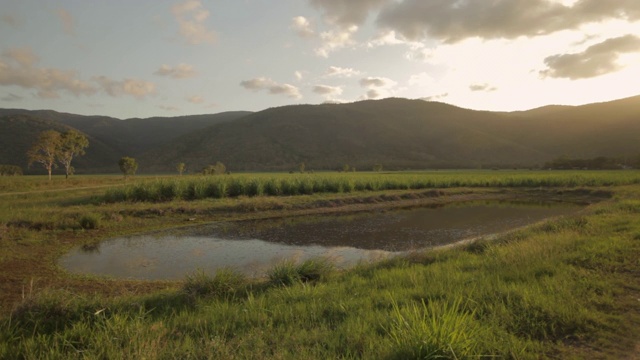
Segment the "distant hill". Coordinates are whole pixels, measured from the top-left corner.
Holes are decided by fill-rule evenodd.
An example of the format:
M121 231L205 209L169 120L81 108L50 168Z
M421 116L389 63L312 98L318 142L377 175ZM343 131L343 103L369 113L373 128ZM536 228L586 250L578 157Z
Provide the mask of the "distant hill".
M553 106L521 112L505 113L469 110L441 103L402 99L390 99L341 104L305 105L279 107L258 112L233 122L216 125L195 133L189 134L150 151L143 156L145 167L150 171L170 170L176 162L186 162L193 171L220 160L231 170L294 170L300 162L305 162L307 169L334 169L346 164L362 169L371 169L373 164L381 163L386 169L535 166L562 155L589 158L599 156L628 156L640 153L640 96L613 102L574 107L564 106Z
M538 166L563 155L575 158L637 156L640 152L640 96L610 102L577 106L553 105L526 111L508 112L475 111L437 102L393 98L342 104L300 105L271 108L256 113L237 112L181 117L120 120L101 116L85 116L47 111L0 109L0 127L3 145L0 155L0 163L23 165L13 160L20 158L27 138L34 138L38 132L50 126L75 128L90 136L91 145L82 161L87 171L117 171L117 158L126 155L135 157L140 165L139 172L173 172L177 163L184 162L192 173L220 160L232 171L257 170L293 170L303 161L309 170L339 169L344 163L361 170L369 170L375 164L381 164L387 169L526 167ZM24 143L19 146L3 146L10 143ZM8 115L14 119L8 123Z
M223 122L235 120L252 113L241 111L202 115L171 117L135 118L123 120L104 116L86 116L46 110L0 109L0 135L3 147L0 152L0 163L13 164L26 167L26 151L36 139L41 131L52 129L63 132L70 128L76 129L89 136L90 144L86 155L74 160L74 167L80 172L118 172L117 160L123 156L137 157L152 147L161 145L179 136ZM8 119L14 119L11 124Z

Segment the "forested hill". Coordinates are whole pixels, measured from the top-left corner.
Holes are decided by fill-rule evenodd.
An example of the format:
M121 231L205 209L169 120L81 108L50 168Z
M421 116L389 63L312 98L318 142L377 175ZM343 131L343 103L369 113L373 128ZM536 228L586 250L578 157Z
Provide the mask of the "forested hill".
M0 154L0 164L26 165L25 147L34 141L38 132L50 128L74 127L88 135L91 143L86 156L78 159L77 172L117 171L117 160L122 156L133 156L139 161L139 172L173 172L177 163L184 162L192 173L220 160L232 171L255 170L293 170L301 163L314 170L335 169L347 164L358 169L367 170L377 163L388 169L460 168L495 167L530 167L539 165L564 155L575 158L626 157L640 155L640 96L610 102L578 106L548 106L527 111L509 112L474 111L436 102L393 98L344 104L298 105L273 108L254 113L237 112L195 116L122 120L99 116L85 116L48 111L0 110L0 126L3 145ZM8 121L17 119L20 113L20 127Z
M575 107L565 106L552 106L521 112L505 113L469 110L441 103L402 99L390 99L341 104L306 105L279 107L258 112L233 122L219 124L198 132L186 135L153 150L143 156L145 167L150 171L168 170L175 162L186 162L193 170L220 160L231 170L289 170L304 162L308 169L335 169L345 164L362 169L370 169L375 164L382 164L386 169L535 166L563 155L580 158L630 156L640 154L640 96L612 102Z
M86 116L46 110L33 111L18 109L0 109L0 137L2 144L0 151L0 164L12 164L25 168L27 163L26 151L33 143L41 131L52 129L63 132L71 128L77 129L88 136L90 144L86 155L78 158L73 162L79 174L85 172L118 172L117 160L123 156L139 156L153 147L162 145L179 136L222 122L235 120L252 113L243 111L202 115L171 117L135 118L123 120L104 116Z

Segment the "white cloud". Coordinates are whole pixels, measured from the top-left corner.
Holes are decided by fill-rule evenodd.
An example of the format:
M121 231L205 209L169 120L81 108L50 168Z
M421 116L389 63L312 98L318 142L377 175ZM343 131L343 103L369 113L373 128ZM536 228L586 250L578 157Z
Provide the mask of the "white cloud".
M38 97L47 98L55 98L59 97L59 92L67 92L76 96L85 95L92 95L97 91L95 87L88 83L79 79L77 72L73 71L50 68L40 68L35 66L38 61L38 57L29 49L10 49L4 52L0 61L0 85L11 86L11 85L29 89L36 89Z
M302 16L296 16L292 20L291 28L301 37L306 38L310 38L316 35L309 20Z
M343 68L335 66L330 66L327 71L326 74L327 77L342 77L347 78L360 75L361 72L356 70L352 68Z
M302 96L298 88L292 85L288 84L281 84L276 82L271 79L263 77L259 77L253 79L242 81L241 80L240 85L246 89L254 91L259 91L266 90L269 94L278 95L284 95L288 97L297 99L302 98Z
M344 29L340 28L321 33L320 36L322 43L321 47L315 49L316 55L327 58L330 53L351 45L356 44L352 37L358 30L357 26L354 25Z
M195 45L205 43L213 43L216 39L216 35L214 31L207 28L206 21L210 14L208 10L204 9L201 0L186 0L173 6L172 11L180 27L180 35L190 44Z
M156 71L153 73L160 76L166 76L178 79L187 78L195 76L196 72L193 66L188 64L181 63L174 67L164 64Z
M301 71L296 71L295 70L294 75L297 81L301 81L303 79L304 75Z

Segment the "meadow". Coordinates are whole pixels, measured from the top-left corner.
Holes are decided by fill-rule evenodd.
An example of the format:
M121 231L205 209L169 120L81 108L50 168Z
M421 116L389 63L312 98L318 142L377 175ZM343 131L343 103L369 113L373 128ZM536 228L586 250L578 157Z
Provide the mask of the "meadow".
M128 181L77 177L72 190L52 191L68 185L4 185L6 181L39 183L43 178L0 179L0 271L1 287L0 358L14 359L111 358L164 358L383 359L451 359L630 358L638 350L640 315L640 172L545 172L519 171L307 174L240 174L205 177L140 178ZM265 279L249 279L228 269L214 274L195 273L178 282L145 282L67 275L55 265L56 258L70 248L109 237L195 222L295 215L311 211L359 211L376 206L399 206L500 197L536 198L545 197L592 199L592 205L574 217L554 219L490 239L482 239L454 248L413 253L407 256L375 263L364 263L348 271L338 271L325 258L299 263L284 262L274 267Z

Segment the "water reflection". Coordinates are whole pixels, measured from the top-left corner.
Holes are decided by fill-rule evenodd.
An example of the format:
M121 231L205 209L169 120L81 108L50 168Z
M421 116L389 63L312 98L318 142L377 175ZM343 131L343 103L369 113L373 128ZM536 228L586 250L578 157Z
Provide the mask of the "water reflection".
M251 276L260 276L275 264L286 259L300 261L319 256L328 257L340 267L350 266L359 261L376 260L406 251L448 244L468 238L505 231L550 217L568 214L576 211L581 207L572 205L491 202L432 208L423 208L367 213L220 223L109 240L85 251L80 248L61 258L60 264L70 272L112 276L121 278L156 279L178 279L197 269L212 273L221 268L230 267Z

